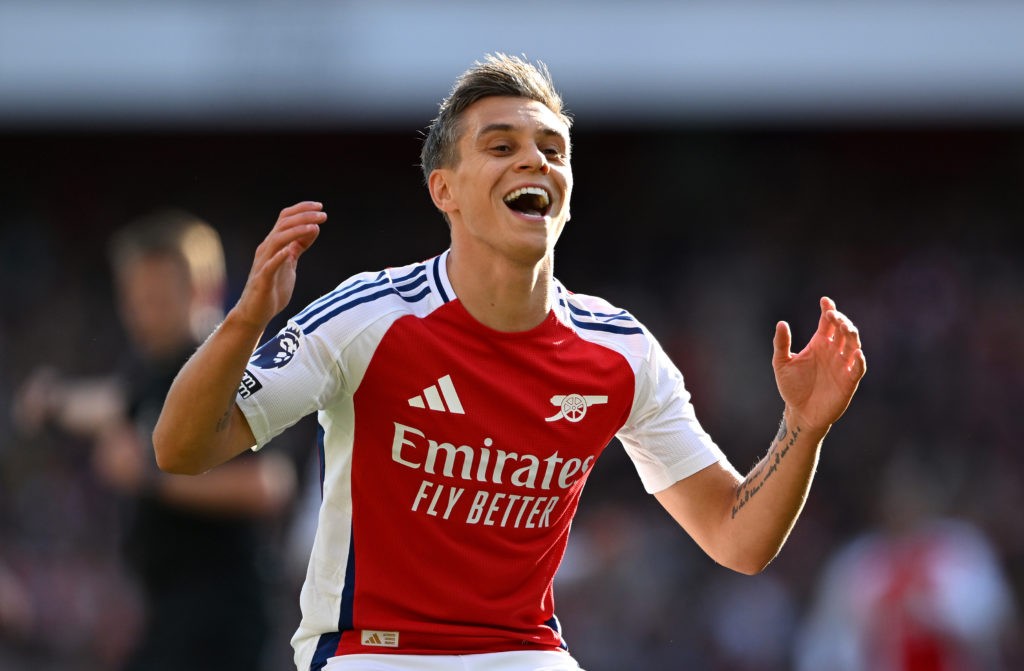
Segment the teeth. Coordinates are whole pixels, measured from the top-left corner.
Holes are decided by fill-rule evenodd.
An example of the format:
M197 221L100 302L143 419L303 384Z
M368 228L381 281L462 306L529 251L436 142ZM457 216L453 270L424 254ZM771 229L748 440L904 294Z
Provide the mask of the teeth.
M550 201L550 197L545 189L538 187L531 186L518 189L508 194L504 198L504 202L509 203L524 195L533 195L541 198L541 207L546 207Z

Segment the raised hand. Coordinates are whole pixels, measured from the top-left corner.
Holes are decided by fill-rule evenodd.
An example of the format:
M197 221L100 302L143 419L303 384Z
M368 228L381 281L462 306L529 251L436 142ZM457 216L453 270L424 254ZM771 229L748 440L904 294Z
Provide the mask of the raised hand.
M778 322L774 339L774 353L772 362L779 391L788 408L807 428L825 431L845 412L866 370L866 359L862 349L858 330L848 318L837 310L834 302L828 296L820 299L821 313L816 331L802 351L796 354L791 352L792 338L789 326L786 322Z
M328 218L320 202L302 201L282 210L273 229L257 248L253 264L241 296L234 310L238 316L262 329L289 303L294 289L298 258L310 247L319 235L320 225Z

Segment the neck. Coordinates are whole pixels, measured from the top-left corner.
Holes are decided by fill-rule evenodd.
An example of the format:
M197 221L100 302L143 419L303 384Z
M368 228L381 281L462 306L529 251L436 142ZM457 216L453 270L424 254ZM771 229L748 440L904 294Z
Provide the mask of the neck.
M464 253L453 244L447 260L448 276L460 301L470 315L483 324L497 331L516 332L529 330L542 323L551 309L550 291L553 280L553 260L550 254L534 264L522 264L506 260L494 262L493 258L484 261L472 254Z

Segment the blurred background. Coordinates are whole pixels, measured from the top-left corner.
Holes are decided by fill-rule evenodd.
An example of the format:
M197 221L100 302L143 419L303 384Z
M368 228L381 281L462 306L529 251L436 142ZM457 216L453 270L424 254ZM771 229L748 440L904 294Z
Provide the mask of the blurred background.
M98 375L115 367L127 344L118 319L105 245L116 228L159 207L183 208L213 224L224 238L231 301L239 294L254 250L283 206L301 199L321 200L331 217L314 249L303 258L290 314L355 272L422 260L445 249L448 229L432 208L416 164L423 130L457 75L487 52L503 51L547 62L575 120L573 218L558 246L557 276L572 290L602 295L644 320L680 366L702 422L738 468L746 471L768 447L782 413L770 366L774 324L788 319L800 346L815 329L818 296L830 295L861 329L870 368L850 409L830 433L806 509L782 554L762 575L744 578L712 564L646 493L618 443L611 443L591 476L556 587L556 604L570 647L588 671L975 669L1024 669L1021 607L1024 589L1024 261L1021 241L1024 207L1024 4L994 0L966 4L922 2L517 2L154 2L7 0L0 6L0 494L0 669L117 670L138 629L142 606L117 548L121 530L115 497L96 479L83 441L56 429L25 436L8 412L23 382L44 363L72 375ZM291 508L266 528L276 627L266 669L291 668L288 640L295 626L317 480L306 474ZM289 450L312 451L311 428L299 424Z

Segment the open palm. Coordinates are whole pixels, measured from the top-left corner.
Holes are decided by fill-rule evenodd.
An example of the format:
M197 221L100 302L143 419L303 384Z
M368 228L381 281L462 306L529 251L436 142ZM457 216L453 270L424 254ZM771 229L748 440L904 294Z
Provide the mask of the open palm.
M327 219L320 203L311 201L303 201L282 210L274 228L257 248L250 274L236 309L250 321L263 326L288 305L295 285L297 260L314 242L319 232L319 225Z
M845 412L866 370L866 360L862 349L858 330L846 316L836 310L836 305L830 298L824 297L820 300L821 312L817 328L807 345L798 354L791 353L792 337L788 324L784 322L778 323L774 340L773 366L779 391L788 408L809 427L826 429Z

